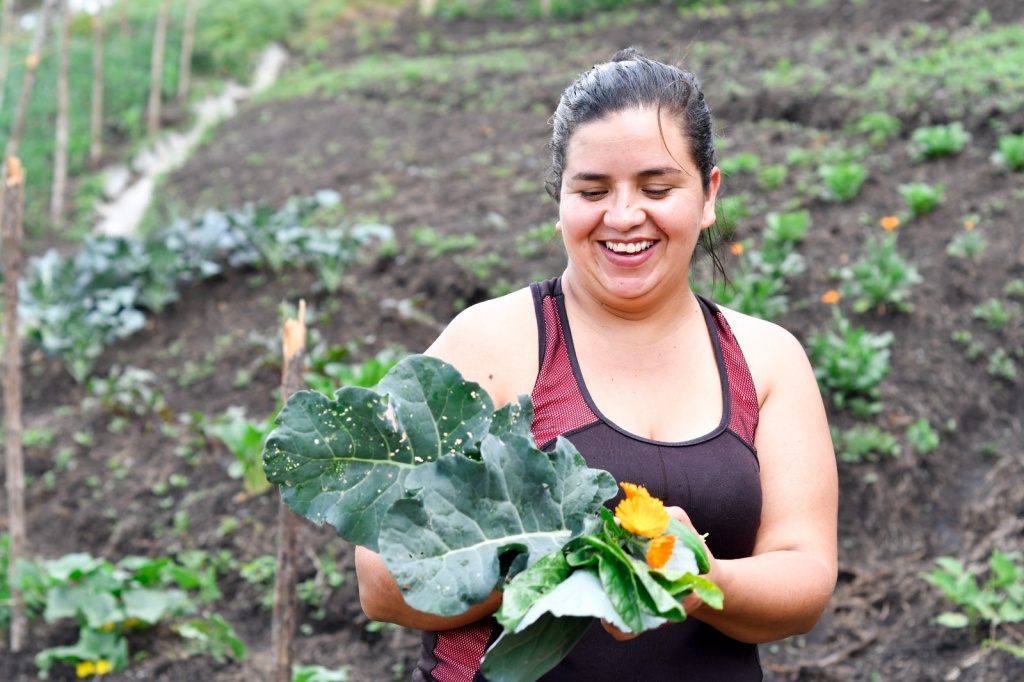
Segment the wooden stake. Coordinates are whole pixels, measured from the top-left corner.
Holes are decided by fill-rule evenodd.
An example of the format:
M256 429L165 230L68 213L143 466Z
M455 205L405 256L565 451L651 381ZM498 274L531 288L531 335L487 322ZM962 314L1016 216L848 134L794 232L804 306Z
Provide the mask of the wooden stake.
M89 167L94 170L99 167L103 152L103 113L104 61L103 57L104 25L103 8L99 8L92 18L92 35L93 39L91 104L90 137Z
M60 0L60 16L58 50L57 114L55 124L55 147L51 196L50 218L54 227L58 227L63 217L68 171L69 119L69 65L71 10L68 0Z
M5 165L3 218L0 222L2 241L4 311L4 371L3 386L5 411L4 426L6 454L6 481L10 539L8 577L10 596L10 650L18 653L25 644L27 622L22 596L14 582L15 567L25 553L26 535L25 526L22 403L22 369L20 340L18 328L18 297L17 284L21 274L22 260L22 221L24 174L20 160L16 157L9 157Z
M151 135L159 131L160 127L163 71L163 66L170 11L170 0L161 0L158 12L155 30L151 60L151 78L147 114L147 131Z
M294 651L294 639L297 617L297 599L296 592L299 519L280 498L278 520L278 544L272 627L272 642L275 664L272 682L291 682ZM306 326L304 321L306 308L305 301L300 300L297 319L285 319L283 331L283 346L282 399L284 400L303 387L303 369L305 357Z
M190 80L192 56L197 12L197 0L187 0L186 9L183 27L179 71L179 77L177 93L177 99L179 104L183 105L187 99L190 88Z

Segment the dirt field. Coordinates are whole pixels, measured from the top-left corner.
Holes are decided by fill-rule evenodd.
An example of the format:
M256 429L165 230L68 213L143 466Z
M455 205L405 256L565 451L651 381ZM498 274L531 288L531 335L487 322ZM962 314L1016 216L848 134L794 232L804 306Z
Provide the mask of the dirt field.
M871 331L893 331L892 373L881 385L883 412L868 419L898 436L901 454L877 462L841 463L840 571L837 589L824 618L810 634L761 647L767 680L838 681L878 680L999 682L1024 679L1024 659L980 645L987 630L949 630L933 620L951 605L919 576L948 554L981 569L992 550L1024 551L1024 358L1024 315L991 332L971 312L1024 272L1024 238L1020 227L1024 174L1004 172L989 160L999 134L1024 132L1024 109L1008 107L982 87L963 100L949 88L913 98L914 82L884 103L860 98L874 71L896 71L902 50L952 45L977 31L979 4L973 0L795 1L795 8L760 2L750 10L687 15L666 4L548 25L508 20L423 21L411 13L377 16L374 30L354 21L339 27L330 43L296 56L278 86L299 88L313 73L347 69L343 84L323 78L320 90L254 102L219 129L185 166L165 179L159 197L169 212L263 200L273 205L326 187L340 191L347 213L392 224L400 240L398 253L352 270L344 293L332 297L315 290L310 273L235 271L185 288L182 300L104 356L95 373L104 376L114 364L148 368L159 375L173 424L194 411L215 416L236 405L261 418L273 411L281 371L276 363L279 304L305 298L314 310L312 328L327 344L357 344L356 360L395 343L412 352L423 350L460 307L559 273L565 262L560 242L523 244L521 234L555 220L555 205L543 195L548 119L568 78L629 44L690 67L701 77L720 131L722 158L755 153L763 164L793 165L793 153L865 141L848 130L860 113L886 108L899 118L899 132L866 158L869 176L855 201L828 202L802 187L799 170L771 189L741 171L724 180L724 196L749 195L752 215L739 218L737 239L759 239L769 211L808 209L813 227L799 247L808 269L791 282L789 311L776 320L805 341L832 319L820 296L837 285L832 271L858 258L865 235L903 207L898 185L911 182L946 183L945 198L936 210L900 227L900 250L916 265L924 281L912 292L913 312L850 315ZM127 555L166 556L183 549L226 550L241 564L275 552L276 493L247 499L226 472L233 456L213 440L199 445L194 460L179 455L195 436L185 428L161 428L160 416L112 430L113 415L94 407L57 361L29 352L26 427L53 430L51 445L27 450L29 551L42 558L83 551L114 560ZM418 633L371 626L359 610L350 548L326 529L305 525L300 579L315 577L321 556L332 556L347 579L330 594L321 619L304 606L296 660L333 668L350 665L352 680L406 679L417 654ZM211 605L249 644L251 658L240 664L180 656L177 636L164 628L132 638L132 651L146 654L111 680L246 682L267 677L271 612L261 604L264 592L231 569L221 579L222 599ZM921 163L912 158L907 142L917 126L961 120L973 141L958 155ZM35 680L32 656L44 647L74 642L74 627L34 622L30 650L14 656L0 642L0 680ZM946 248L971 216L989 244L975 264L946 254ZM906 426L924 416L941 434L939 449L921 455L905 441ZM988 0L989 29L1024 23L1024 2ZM432 255L422 240L425 226L441 236L475 234L476 243L462 250ZM1017 382L992 377L985 364L997 346L1017 355ZM74 447L75 457L48 488L42 479L60 446ZM985 351L973 362L950 335L968 329ZM159 497L152 488L175 473L189 484ZM831 423L847 429L858 420L830 407ZM73 669L57 666L50 679L75 680ZM188 528L175 527L175 513L187 511ZM214 368L185 381L186 368ZM414 303L415 316L404 315L402 301ZM82 432L93 434L89 446L75 440ZM386 65L405 58L405 72Z

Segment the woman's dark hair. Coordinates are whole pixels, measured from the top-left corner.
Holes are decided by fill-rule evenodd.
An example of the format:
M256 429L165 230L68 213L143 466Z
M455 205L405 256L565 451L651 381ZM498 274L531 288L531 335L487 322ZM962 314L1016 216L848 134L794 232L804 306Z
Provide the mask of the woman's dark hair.
M637 49L631 47L617 53L608 61L578 75L565 91L551 120L553 130L549 145L551 152L551 168L545 182L545 190L555 201L559 201L567 147L572 136L579 127L625 110L654 107L661 114L676 122L688 144L688 151L699 171L704 192L709 190L711 173L715 163L715 154L713 121L698 79L692 72L650 59ZM715 270L725 276L714 248L717 239L707 230L703 230L698 245L710 256Z

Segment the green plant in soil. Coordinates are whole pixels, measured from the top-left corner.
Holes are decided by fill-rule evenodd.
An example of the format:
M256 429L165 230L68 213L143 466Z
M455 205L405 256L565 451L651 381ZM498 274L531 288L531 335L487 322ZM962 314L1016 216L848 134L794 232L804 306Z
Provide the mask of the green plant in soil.
M871 145L877 148L899 133L901 125L899 119L884 111L876 111L862 114L852 126L853 132L866 135Z
M861 423L844 430L834 426L831 430L832 439L837 458L840 462L855 464L867 461L877 461L885 457L897 457L900 453L900 447L895 437L890 433L884 431L874 424Z
M935 619L938 624L951 628L987 626L988 636L983 645L999 648L1024 658L1024 649L1019 644L1019 634L1011 626L1024 622L1024 565L1020 564L1021 557L1019 552L1004 553L994 548L988 561L988 576L982 583L977 572L968 568L958 558L946 556L936 559L937 568L920 576L924 581L940 589L946 598L957 606L958 610L944 612Z
M999 137L997 141L997 150L993 156L993 162L1010 170L1015 172L1024 170L1024 134L1016 135L1004 135Z
M904 259L897 250L897 232L889 232L880 236L868 235L863 255L851 266L840 269L838 274L844 281L843 294L852 298L854 311L860 313L873 309L883 316L889 309L907 313L914 308L909 299L912 288L921 282L922 278L915 267Z
M228 474L235 478L242 479L245 492L249 495L258 495L267 491L270 487L265 475L262 464L262 456L263 444L273 427L269 419L253 420L246 417L244 409L233 405L223 414L204 424L206 434L220 440L234 456L235 460L229 468Z
M988 243L983 231L979 229L971 221L970 227L957 234L947 245L946 251L949 255L972 262L977 262L987 249Z
M927 418L923 417L907 426L906 437L907 441L914 450L921 454L926 454L932 452L937 449L940 443L940 439L938 434L932 427Z
M977 305L972 310L972 314L974 318L984 321L987 329L994 332L1002 330L1005 326L1019 314L1019 311L1004 303L1001 299L992 297Z
M188 615L195 609L195 603L183 585L194 586L203 580L185 566L167 558L126 557L116 564L85 554L69 554L52 561L27 561L19 565L16 580L33 617L41 613L48 623L72 618L79 626L79 641L72 645L47 648L38 653L35 660L43 677L57 663L74 664L79 677L123 670L129 665L129 639L134 632ZM205 620L218 620L225 637L234 636L228 624L211 613ZM232 656L240 661L245 655L244 647L233 651Z
M919 161L957 154L969 143L972 137L960 122L954 122L947 125L924 126L916 129L911 133L910 146L911 157Z
M908 207L912 217L918 217L934 210L942 199L945 188L945 184L931 185L924 183L906 183L899 186L898 190Z
M892 331L875 334L861 327L854 327L845 315L836 306L833 310L833 321L828 329L813 334L810 340L810 356L816 378L823 394L830 397L834 405L840 409L849 408L857 417L879 413L882 407L878 386L890 371L890 350L893 340Z
M1017 375L1017 370L1016 363L1011 355L1002 347L997 347L990 356L986 367L986 371L995 378L1006 382L1012 384L1016 383Z
M818 173L824 184L823 198L829 201L840 202L847 202L853 199L858 195L863 184L867 177L867 169L863 164L852 161L839 161L839 162L823 165L818 168Z

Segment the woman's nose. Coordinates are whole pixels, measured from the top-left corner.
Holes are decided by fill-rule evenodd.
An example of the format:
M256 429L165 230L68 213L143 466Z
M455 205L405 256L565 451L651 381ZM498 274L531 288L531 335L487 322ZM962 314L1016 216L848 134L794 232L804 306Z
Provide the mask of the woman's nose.
M605 214L604 222L615 230L626 231L645 222L646 216L641 204L640 198L630 193L623 192L615 195L611 204Z

